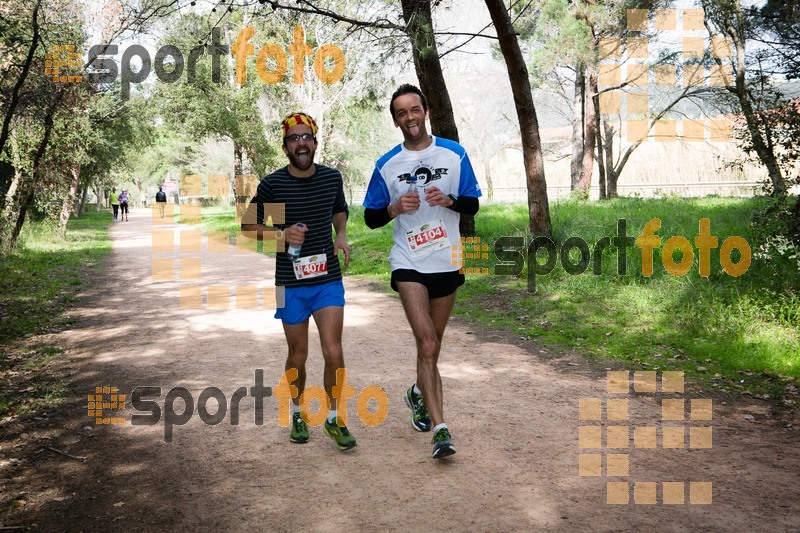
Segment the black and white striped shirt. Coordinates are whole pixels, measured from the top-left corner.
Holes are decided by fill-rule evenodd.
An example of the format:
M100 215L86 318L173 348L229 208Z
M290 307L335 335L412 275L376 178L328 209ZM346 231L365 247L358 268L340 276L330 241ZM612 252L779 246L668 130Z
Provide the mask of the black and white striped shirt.
M258 186L256 196L250 201L256 203L257 215L257 223L265 224L282 229L298 223L304 224L307 228L301 251L302 257L323 253L327 254L328 270L326 275L297 281L294 274L293 267L286 253L277 252L276 285L289 287L315 285L337 280L342 278L341 269L338 257L333 255L332 220L334 214L341 212L349 215L348 208L344 195L342 174L337 170L317 163L314 175L308 178L298 178L291 175L285 166L262 179ZM283 222L264 220L264 204L283 204L285 216ZM268 215L279 210L267 208Z

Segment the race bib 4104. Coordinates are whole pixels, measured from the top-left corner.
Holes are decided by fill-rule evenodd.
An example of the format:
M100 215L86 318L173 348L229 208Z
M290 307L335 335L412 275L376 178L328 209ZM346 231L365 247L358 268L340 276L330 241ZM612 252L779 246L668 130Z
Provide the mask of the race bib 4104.
M449 239L442 219L438 219L412 229L407 232L407 243L413 255L418 256L422 256L450 246Z

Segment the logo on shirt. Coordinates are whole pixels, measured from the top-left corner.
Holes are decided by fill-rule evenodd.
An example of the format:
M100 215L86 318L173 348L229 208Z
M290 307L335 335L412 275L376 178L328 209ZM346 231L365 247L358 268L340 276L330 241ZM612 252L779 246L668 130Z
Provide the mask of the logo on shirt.
M424 186L433 181L441 179L442 175L447 175L449 169L445 168L435 168L431 166L421 163L410 173L401 174L397 177L400 182L409 182L412 175L416 176L417 182L422 184Z

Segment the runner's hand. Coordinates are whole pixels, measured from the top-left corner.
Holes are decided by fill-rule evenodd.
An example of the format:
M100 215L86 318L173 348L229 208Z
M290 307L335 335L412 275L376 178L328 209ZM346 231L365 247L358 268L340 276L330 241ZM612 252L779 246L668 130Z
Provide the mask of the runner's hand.
M397 202L394 205L395 216L419 209L420 201L419 194L416 192L406 192L400 196Z
M434 186L432 186L424 190L426 194L425 199L431 207L435 206L448 207L452 205L453 201L439 189Z
M344 269L348 268L350 257L350 248L344 235L337 235L333 248L334 252L334 255L338 257L338 251L341 249L344 253Z
M289 227L284 230L284 238L286 243L300 245L304 243L304 235L308 230L307 226L300 226L296 224Z

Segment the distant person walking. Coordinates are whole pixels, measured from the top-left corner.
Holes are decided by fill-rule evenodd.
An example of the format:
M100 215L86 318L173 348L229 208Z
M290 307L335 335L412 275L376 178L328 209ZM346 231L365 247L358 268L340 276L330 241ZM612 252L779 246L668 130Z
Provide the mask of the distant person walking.
M129 196L126 189L122 189L122 191L119 196L119 203L121 211L120 212L120 219L124 218L125 221L128 221L129 203Z
M167 201L167 197L166 193L162 191L162 186L159 186L159 191L155 194L155 199L158 206L161 218L164 218L165 212L165 208Z
M119 199L119 195L116 191L116 188L112 188L112 190L109 196L109 201L113 211L113 220L117 220L120 204Z

